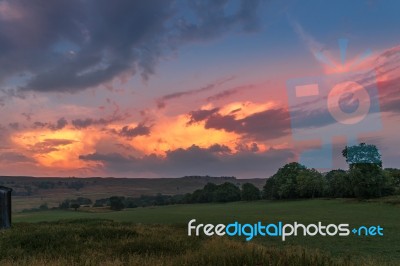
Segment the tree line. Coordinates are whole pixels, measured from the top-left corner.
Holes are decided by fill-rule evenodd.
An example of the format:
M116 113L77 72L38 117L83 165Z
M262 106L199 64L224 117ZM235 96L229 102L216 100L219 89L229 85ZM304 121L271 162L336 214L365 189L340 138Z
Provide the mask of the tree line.
M218 185L211 183L206 184L203 189L198 189L192 193L173 195L165 195L161 194L153 195L143 195L139 197L134 197L114 196L107 198L98 199L93 203L91 199L82 197L74 199L67 199L59 204L59 209L74 209L76 210L82 206L99 207L108 207L113 210L121 210L127 208L132 208L152 206L157 206L177 204L194 203L226 202L245 200L248 201L261 199L261 191L254 185L250 183L244 183L241 189L232 183L226 181L225 183Z
M303 165L295 162L287 164L278 170L272 177L268 178L264 187L263 192L264 198L269 199L285 199L308 198L322 197L345 198L359 198L364 199L381 197L396 194L400 194L400 170L391 168L383 169L381 157L379 151L375 145L361 143L361 144L349 147L346 146L342 153L349 165L349 169L347 171L339 169L331 171L327 173L320 173L314 169L309 169Z
M125 208L131 208L162 205L179 204L245 201L250 201L262 199L301 199L325 197L336 198L358 198L365 199L400 194L400 169L389 168L383 170L380 152L375 145L362 143L355 146L347 147L341 152L349 165L349 170L333 170L326 173L321 173L314 169L310 169L296 162L289 163L280 168L275 174L267 179L262 191L253 184L245 183L240 187L230 182L226 182L219 185L209 182L201 189L182 195L165 195L159 194L152 196L146 194L136 198L117 196L96 200L92 207L109 207L113 210L121 210ZM74 200L66 200L60 204L59 208L72 208L77 209L81 205L92 205L91 199L78 198Z

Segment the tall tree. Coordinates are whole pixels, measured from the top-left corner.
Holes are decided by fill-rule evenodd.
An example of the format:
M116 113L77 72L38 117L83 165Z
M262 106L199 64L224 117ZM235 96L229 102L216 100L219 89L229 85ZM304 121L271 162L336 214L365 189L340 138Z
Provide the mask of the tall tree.
M342 154L345 158L347 163L349 164L350 168L357 167L357 165L364 164L373 164L382 167L382 164L381 155L378 149L375 145L363 143L361 143L358 145L351 146L349 147L347 146L343 149Z
M121 210L125 208L124 199L124 197L113 196L109 198L110 204L110 208L117 211Z
M350 170L349 173L350 182L355 196L359 198L370 198L383 196L389 192L391 184L388 179L388 175L385 175L382 169L382 162L380 153L377 147L371 144L362 143L358 145L348 147L346 146L342 153L349 165Z
M327 196L337 198L341 198L354 197L354 192L350 178L349 174L346 171L338 169L340 170L332 170L326 174L325 178L327 182L327 190L326 192Z
M277 195L275 184L275 180L273 177L269 177L268 179L267 177L266 183L263 188L263 198L266 199L271 199L278 198L278 193Z
M224 184L218 185L213 194L214 201L219 202L226 202L239 201L241 198L240 189L235 185L229 182L225 182Z
M250 183L245 183L242 185L241 198L242 200L247 201L259 200L260 198L260 190L254 185Z
M312 198L319 197L323 196L324 188L324 180L322 176L319 172L314 169L305 169L299 173L296 178L297 186L297 193L299 198Z

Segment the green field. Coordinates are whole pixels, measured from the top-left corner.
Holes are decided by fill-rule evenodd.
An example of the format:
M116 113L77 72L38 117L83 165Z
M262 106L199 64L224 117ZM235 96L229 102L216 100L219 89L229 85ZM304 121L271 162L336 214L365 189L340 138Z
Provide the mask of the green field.
M400 263L400 210L399 205L392 205L380 203L362 202L347 200L321 200L239 202L223 204L208 204L176 205L130 209L117 212L100 212L96 213L84 211L49 211L14 214L13 222L29 222L56 221L62 219L79 219L83 218L104 219L139 224L164 224L177 226L181 232L185 234L187 222L192 219L197 219L197 223L230 223L236 221L244 223L267 222L275 222L280 221L292 223L296 221L305 224L321 222L325 224L334 223L348 223L351 227L365 225L381 225L384 229L384 236L380 237L355 236L351 235L347 237L324 237L320 236L312 237L290 237L284 242L277 238L269 237L257 237L250 242L269 246L286 248L300 246L312 250L318 249L329 254L335 258L352 258L352 260L377 260L396 265Z

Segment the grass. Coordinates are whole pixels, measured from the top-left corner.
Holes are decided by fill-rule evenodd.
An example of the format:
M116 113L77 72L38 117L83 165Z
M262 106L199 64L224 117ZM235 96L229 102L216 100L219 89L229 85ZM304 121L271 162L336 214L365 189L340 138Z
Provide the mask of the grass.
M256 237L251 243L265 247L282 248L289 249L300 246L310 250L318 249L329 254L334 258L354 258L368 261L373 257L387 263L400 264L400 206L380 203L361 202L346 200L303 200L301 201L275 201L240 202L224 204L209 204L177 205L158 207L152 207L131 209L118 212L101 212L97 213L68 211L48 211L33 213L22 213L14 215L14 222L27 222L56 221L62 219L109 219L119 222L137 223L150 225L160 224L177 226L184 229L182 234L186 233L187 222L192 219L197 219L197 223L230 223L235 221L253 223L258 221L267 222L275 222L280 221L292 223L296 221L304 224L321 222L325 224L334 223L349 223L351 227L365 225L381 225L384 229L384 237L359 237L351 235L347 237L290 237L284 242L277 238L269 237ZM194 240L197 238L185 236L184 238Z
M379 202L394 205L400 205L400 195L392 195L394 196L389 196L376 199L371 199L367 201L369 202Z
M285 265L374 265L378 260L359 260L355 263L348 258L340 259L333 258L324 252L293 246L282 248L232 240L224 237L220 238L208 238L204 237L188 238L185 228L169 225L141 225L129 223L123 223L106 220L81 219L56 222L43 222L35 224L25 223L16 224L11 230L0 231L0 265L144 265Z

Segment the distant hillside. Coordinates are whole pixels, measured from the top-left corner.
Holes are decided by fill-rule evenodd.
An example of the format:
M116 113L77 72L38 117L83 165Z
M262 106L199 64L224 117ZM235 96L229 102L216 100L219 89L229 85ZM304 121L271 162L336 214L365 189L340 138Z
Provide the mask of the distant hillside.
M181 179L186 179L197 180L201 179L202 180L206 180L210 182L215 181L221 180L228 181L233 181L237 180L236 177L232 176L223 176L219 177L205 176L183 176L185 177L181 177Z
M233 177L189 176L178 178L158 178L154 179L136 178L115 178L109 177L105 178L99 177L82 178L64 177L40 177L18 176L0 176L0 185L7 186L13 188L13 207L14 211L20 211L24 209L36 208L42 204L47 203L50 208L56 206L65 199L69 198L84 197L91 198L92 200L109 197L114 195L132 197L137 197L141 195L154 195L158 193L170 195L190 193L197 189L201 188L208 182L219 184L226 182L230 182L239 186L244 183L248 182L253 184L261 189L265 183L265 179L237 179Z

